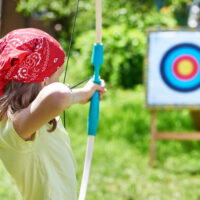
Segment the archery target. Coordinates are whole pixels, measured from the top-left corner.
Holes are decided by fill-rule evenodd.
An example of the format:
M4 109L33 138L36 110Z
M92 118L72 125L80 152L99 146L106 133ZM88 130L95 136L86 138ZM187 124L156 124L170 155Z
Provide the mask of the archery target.
M180 44L173 47L166 52L163 57L161 61L161 75L165 83L170 87L175 90L182 91L188 91L195 90L200 84L200 74L199 70L200 62L199 64L200 54L200 50L198 46L191 44Z
M147 88L146 101L148 107L159 107L165 108L165 106L174 107L182 107L193 108L193 106L198 106L200 109L200 31L159 31L157 32L150 32L148 40L149 44L148 53L148 66L146 70L146 79L145 80Z

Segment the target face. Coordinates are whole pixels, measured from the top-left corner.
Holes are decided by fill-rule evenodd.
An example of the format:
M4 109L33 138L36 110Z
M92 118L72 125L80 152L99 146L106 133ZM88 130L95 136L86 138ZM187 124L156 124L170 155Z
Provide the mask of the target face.
M161 75L165 83L171 88L178 91L186 91L184 92L191 91L197 89L200 85L200 68L199 70L200 62L200 49L197 45L186 43L182 44L180 44L173 47L168 50L164 55L161 61Z
M148 42L148 67L145 68L145 78L144 82L146 83L146 104L148 108L155 109L178 109L182 108L195 109L200 109L200 31L186 31L179 30L175 31L155 31L149 33Z

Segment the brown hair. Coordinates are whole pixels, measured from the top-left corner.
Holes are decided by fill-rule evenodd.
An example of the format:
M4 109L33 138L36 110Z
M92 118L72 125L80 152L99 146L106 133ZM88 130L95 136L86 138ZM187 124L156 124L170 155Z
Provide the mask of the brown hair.
M12 81L10 81L4 88L3 95L4 96L0 97L0 122L7 114L8 109L10 110L12 114L16 112L29 106L32 101L36 98L39 93L41 89L41 83L24 83ZM50 132L54 131L56 129L57 125L57 121L54 119L53 119L48 123L51 124L52 124L52 128L46 131Z

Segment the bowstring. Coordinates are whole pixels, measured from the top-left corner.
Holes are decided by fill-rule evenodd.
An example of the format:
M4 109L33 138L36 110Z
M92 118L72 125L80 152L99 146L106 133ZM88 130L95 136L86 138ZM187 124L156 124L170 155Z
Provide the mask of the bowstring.
M73 26L71 35L69 47L68 52L67 61L65 71L63 83L65 83L67 72L69 60L70 53L73 40L74 33L75 29L76 20L78 12L79 2L79 0L77 0L77 2L75 14ZM64 126L66 129L66 124L65 109L63 113L64 117L63 119L64 121Z
M89 77L82 81L78 83L71 87L69 88L72 89L78 86L91 79L92 78L94 77L92 76Z

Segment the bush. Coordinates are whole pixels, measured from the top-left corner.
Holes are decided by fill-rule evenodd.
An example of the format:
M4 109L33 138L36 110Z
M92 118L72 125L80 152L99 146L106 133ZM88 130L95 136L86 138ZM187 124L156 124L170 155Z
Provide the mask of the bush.
M125 88L130 88L137 84L142 82L142 76L143 60L146 50L146 39L145 34L136 29L131 28L124 25L116 25L103 30L103 36L102 40L104 44L104 63L101 69L101 76L112 86L121 86ZM93 44L92 44L95 40L95 31L89 31L82 34L76 38L73 48L74 50L71 57L72 61L71 67L73 66L72 72L72 76L78 79L89 76L93 73L93 70L91 62L92 48Z

